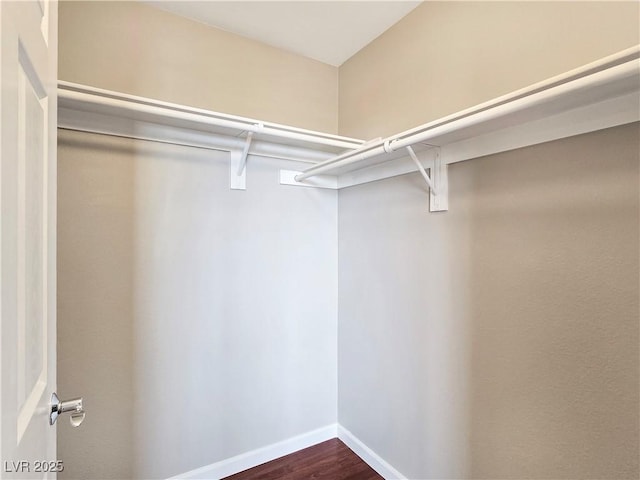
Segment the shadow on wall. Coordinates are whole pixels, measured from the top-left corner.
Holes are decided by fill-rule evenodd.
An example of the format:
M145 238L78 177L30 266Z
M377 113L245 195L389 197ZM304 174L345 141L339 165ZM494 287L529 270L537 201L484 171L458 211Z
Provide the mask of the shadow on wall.
M134 356L133 332L134 290L134 230L135 164L126 157L136 153L132 144L88 139L63 130L59 132L58 177L58 313L57 331L58 343L58 389L66 396L83 395L87 418L80 428L73 428L66 422L58 422L58 455L66 467L58 477L62 479L133 478L134 442L131 404L133 397L134 381L131 369ZM114 401L123 407L113 411Z
M638 216L640 137L636 124L502 154L451 167L452 177L464 170L473 183L471 225L469 230L472 293L470 308L471 340L469 410L471 478L581 478L624 479L639 478L639 327L638 323L639 261L639 220ZM454 191L451 208L457 208Z

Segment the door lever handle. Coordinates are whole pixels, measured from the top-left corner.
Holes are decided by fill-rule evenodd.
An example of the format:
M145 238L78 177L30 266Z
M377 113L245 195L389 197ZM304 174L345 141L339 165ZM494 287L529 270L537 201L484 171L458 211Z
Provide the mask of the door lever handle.
M60 401L56 393L53 393L51 397L49 421L50 425L54 425L59 415L63 413L70 413L70 422L72 426L77 427L83 422L86 414L83 408L83 401L82 397L72 399L65 401Z

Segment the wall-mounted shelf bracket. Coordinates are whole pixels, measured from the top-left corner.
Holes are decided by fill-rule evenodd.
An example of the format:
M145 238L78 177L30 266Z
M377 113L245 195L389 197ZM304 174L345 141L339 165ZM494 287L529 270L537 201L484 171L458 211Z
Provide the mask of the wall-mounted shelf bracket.
M434 147L435 151L433 165L430 169L431 176L428 174L425 168L422 164L411 146L407 146L406 149L428 186L430 193L430 211L444 211L448 210L448 182L447 167L442 160L439 147Z
M406 148L411 158L417 167L422 176L430 189L431 193L435 195L437 194L436 188L435 188L432 180L428 174L420 161L417 157L412 147L408 145Z
M242 151L232 151L230 158L230 189L235 190L246 190L246 170L247 160L254 133L253 131L249 131L246 136L244 145ZM259 131L263 128L263 124L260 123L255 125L256 129Z
M431 169L431 178L434 187L430 191L430 212L441 211L446 211L449 209L448 200L449 197L448 192L448 166L443 160L440 147L436 147L433 167Z
M242 175L246 167L247 158L249 153L249 148L250 148L253 136L253 132L248 132L245 140L245 144L242 152L240 160L240 164L238 167L237 174L238 176Z
M246 168L240 169L242 162L242 151L238 150L231 150L230 153L230 166L229 170L230 176L230 190L246 190ZM241 170L241 174L237 173Z

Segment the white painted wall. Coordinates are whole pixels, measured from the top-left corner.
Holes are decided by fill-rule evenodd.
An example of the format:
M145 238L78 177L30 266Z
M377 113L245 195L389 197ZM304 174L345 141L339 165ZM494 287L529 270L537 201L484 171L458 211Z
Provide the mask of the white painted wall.
M60 478L165 478L336 423L337 248L337 198L336 191L283 187L278 184L278 169L300 167L290 162L249 158L247 191L229 191L228 154L64 131L59 131L59 293L60 393L84 395L88 415L82 428L72 430L64 421L59 428L59 453L67 468Z

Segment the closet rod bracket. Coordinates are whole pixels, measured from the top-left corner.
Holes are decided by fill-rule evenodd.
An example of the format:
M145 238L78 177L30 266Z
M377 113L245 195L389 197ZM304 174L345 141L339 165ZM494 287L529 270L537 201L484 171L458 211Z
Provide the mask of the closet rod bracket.
M436 189L431 178L418 158L411 146L407 146L406 149L408 152L410 157L418 168L418 170L424 179L431 191L435 195L437 194Z
M253 137L255 132L259 132L265 127L261 122L254 125L256 131L248 131L246 135L243 147L241 151L231 151L230 162L230 189L235 190L246 190L246 170L247 160Z
M243 156L243 152L239 150L231 150L229 154L230 156L229 172L230 180L230 190L246 190L246 168L241 168L243 162L242 158Z
M430 189L430 212L444 211L448 211L449 207L448 200L449 197L448 192L449 188L448 181L448 166L444 160L442 154L440 147L436 147L433 165L431 169L431 178L434 188Z
M419 172L425 181L429 189L430 201L430 211L448 211L448 184L447 165L443 162L440 147L434 146L431 150L434 154L433 162L429 167L430 175L426 170L422 163L411 146L407 146L406 149L410 157L415 164Z
M254 132L248 132L246 137L244 146L241 154L240 163L238 167L237 174L239 176L243 174L245 169L246 169L246 165L247 159L253 136Z

